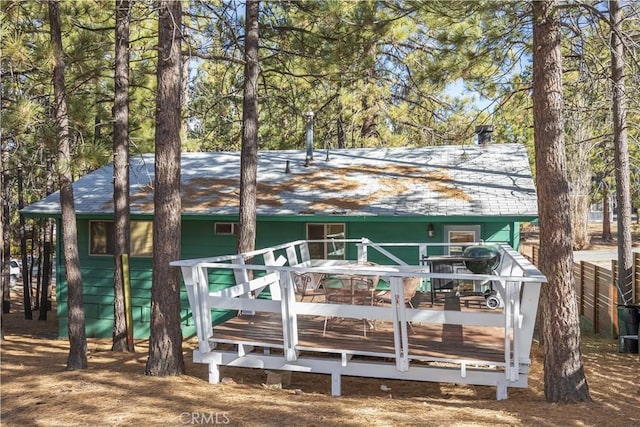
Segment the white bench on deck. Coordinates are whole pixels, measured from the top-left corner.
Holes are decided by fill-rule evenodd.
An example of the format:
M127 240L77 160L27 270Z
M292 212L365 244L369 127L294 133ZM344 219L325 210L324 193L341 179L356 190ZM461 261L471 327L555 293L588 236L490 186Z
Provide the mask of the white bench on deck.
M220 381L219 366L233 366L253 368L331 374L332 395L341 395L341 376L353 376L496 386L498 399L507 399L507 387L526 387L532 339L541 284L546 281L543 275L523 257L507 245L500 245L501 262L496 275L486 275L430 273L422 266L410 266L394 256L388 256L396 264L406 264L358 267L357 271L337 261L310 260L307 241L301 240L248 253L202 259L174 261L170 264L181 268L196 328L199 346L194 352L194 362L209 364L209 382L216 383ZM505 306L501 311L469 312L423 308L407 308L404 303L402 279L410 276L471 280L493 280ZM493 328L501 328L504 332L504 353L501 359L438 357L413 354L409 346L408 322ZM301 273L324 274L369 274L389 277L392 300L391 306L356 306L296 301L292 275ZM348 347L300 345L298 322L303 316L329 316L389 322L393 325L393 351L360 350ZM281 319L277 334L278 342L257 336L224 340L217 338L211 315L213 309L238 310L242 314L251 313L276 315ZM209 270L233 270L236 284L228 288L211 292L209 286ZM362 240L342 240L358 247L358 260L364 262L372 248L386 255L384 245ZM425 243L394 244L418 248L420 255L427 252ZM271 300L255 298L265 288L270 288ZM223 350L218 343L235 344L235 350ZM324 357L333 354L340 357Z

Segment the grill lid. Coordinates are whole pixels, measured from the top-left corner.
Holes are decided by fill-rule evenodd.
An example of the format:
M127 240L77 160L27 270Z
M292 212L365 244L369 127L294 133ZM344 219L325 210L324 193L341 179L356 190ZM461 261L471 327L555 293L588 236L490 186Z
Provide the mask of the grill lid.
M491 274L498 265L500 260L500 254L497 247L489 245L477 245L468 247L464 250L463 254L465 265L467 269L476 274Z

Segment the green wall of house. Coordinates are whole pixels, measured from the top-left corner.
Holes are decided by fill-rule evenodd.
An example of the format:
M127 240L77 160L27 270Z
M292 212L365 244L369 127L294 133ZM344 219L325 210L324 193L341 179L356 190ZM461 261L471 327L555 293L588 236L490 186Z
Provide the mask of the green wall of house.
M395 242L414 242L437 243L443 241L445 223L434 220L374 219L359 217L354 219L330 217L317 218L310 216L258 221L256 247L260 248L306 238L306 223L345 223L346 238L357 238L366 237L376 243ZM113 324L113 256L89 256L89 219L78 219L78 242L83 283L86 329L88 337L111 337ZM217 221L233 221L229 219L186 219L182 222L182 259L217 256L235 253L236 235L215 235L213 224ZM130 257L131 288L135 338L148 338L150 322L150 304L152 260L148 257ZM480 225L482 239L486 241L509 242L516 250L520 239L518 219L500 220L484 218L446 218L440 219L450 225ZM60 337L68 337L67 289L62 256L57 256L57 309ZM195 335L195 326L192 320L185 289L181 290L181 310L183 337ZM395 255L411 264L418 264L416 249L388 248ZM230 276L219 275L211 286L212 290L229 286L234 279ZM385 258L371 249L368 256L373 262L387 263ZM434 237L427 237L427 226L429 222L434 225ZM221 311L213 315L219 320L234 313ZM347 258L356 259L356 249L352 247L346 253ZM442 248L434 247L429 250L430 255L442 254ZM61 235L58 235L58 255L61 250Z

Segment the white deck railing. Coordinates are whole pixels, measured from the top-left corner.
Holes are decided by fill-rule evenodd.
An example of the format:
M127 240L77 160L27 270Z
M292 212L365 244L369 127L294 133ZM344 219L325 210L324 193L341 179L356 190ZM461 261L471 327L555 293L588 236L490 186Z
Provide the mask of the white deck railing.
M349 266L338 260L311 260L308 244L316 241L296 241L247 253L208 258L176 261L170 264L181 268L197 332L199 347L194 353L194 361L209 364L210 382L219 382L218 365L230 365L328 373L332 374L332 394L340 395L340 375L368 376L433 381L445 381L497 386L497 398L506 398L508 387L526 387L530 352L541 284L547 280L529 261L507 245L499 244L501 261L493 275L433 273L425 265L410 265L384 248L391 247L414 247L418 252L418 259L424 259L430 246L443 246L423 243L396 243L378 244L364 238L332 241L357 247L357 262L366 262L370 249L385 255L392 263L385 265ZM380 362L376 369L350 361L348 352L337 349L324 350L343 354L340 362L300 356L298 318L302 315L331 316L392 322L394 334L394 369L389 369L388 363ZM409 353L408 322L419 322L504 328L504 362L492 361L418 357ZM503 303L503 310L471 312L422 308L412 309L404 305L402 278L416 276L427 279L491 281ZM296 301L292 274L308 272L327 274L383 275L390 282L391 306L357 306ZM253 353L248 346L238 343L237 354L217 350L211 316L211 309L237 310L244 313L276 313L282 317L282 356ZM235 284L226 289L210 291L210 280L214 274L233 271ZM412 365L410 360L439 361L458 364L460 370L455 374L433 367ZM270 289L271 299L255 299L266 287ZM256 342L258 346L267 347L273 344ZM474 371L469 366L484 366Z

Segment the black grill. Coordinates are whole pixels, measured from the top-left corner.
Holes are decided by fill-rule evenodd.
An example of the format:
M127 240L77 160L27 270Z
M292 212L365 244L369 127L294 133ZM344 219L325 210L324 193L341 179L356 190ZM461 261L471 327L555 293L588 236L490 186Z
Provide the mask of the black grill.
M467 269L476 274L491 274L498 265L500 261L500 254L498 250L495 246L485 245L468 246L464 251L463 256L465 259L464 263Z

